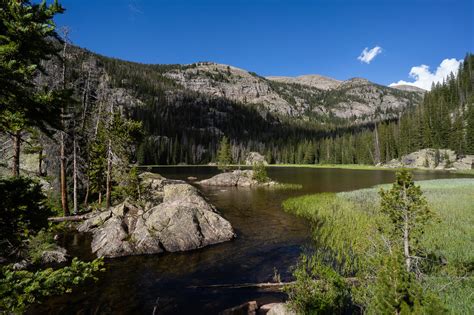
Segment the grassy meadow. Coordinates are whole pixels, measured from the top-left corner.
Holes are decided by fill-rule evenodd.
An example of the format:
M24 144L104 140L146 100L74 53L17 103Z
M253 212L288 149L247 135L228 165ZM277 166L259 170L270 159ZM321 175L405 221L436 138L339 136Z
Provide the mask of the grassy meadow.
M423 286L437 292L452 314L474 314L474 179L447 179L423 181L418 182L432 210L436 216L436 221L426 227L422 240L422 247L435 259L439 260L435 267L426 272L423 278ZM370 259L382 251L384 240L377 227L384 226L386 218L380 213L379 206L380 201L378 193L381 188L387 189L391 185L384 185L350 192L317 194L288 199L283 205L285 210L308 219L313 223L313 234L316 245L321 244L330 249L341 273L348 275L356 273L364 268L370 268Z

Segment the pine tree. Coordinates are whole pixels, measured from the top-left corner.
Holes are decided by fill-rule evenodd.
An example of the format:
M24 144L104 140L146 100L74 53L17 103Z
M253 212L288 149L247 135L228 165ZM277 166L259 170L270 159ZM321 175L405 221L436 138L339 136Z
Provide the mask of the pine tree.
M386 214L390 219L393 226L391 232L393 240L402 248L407 272L411 272L414 268L413 261L419 248L419 242L425 226L433 219L433 215L429 208L426 200L423 195L420 187L415 185L410 172L405 170L397 173L395 182L390 190L380 190L382 212Z
M468 107L466 115L466 120L467 124L466 129L466 152L469 154L474 154L474 96L472 96L470 102L467 106Z
M53 20L54 16L64 11L57 1L50 5L45 2L37 5L25 0L17 1L0 1L0 31L1 35L0 48L0 105L0 130L8 132L12 138L14 151L12 167L12 175L19 176L19 157L23 130L27 127L36 127L45 132L50 132L49 127L60 128L57 112L62 99L68 96L62 91L46 91L35 88L33 81L34 76L39 72L45 72L41 65L41 61L56 55L58 51L57 46L51 41L58 38Z
M219 149L217 154L218 164L218 168L224 172L228 170L232 161L230 144L228 138L225 136L223 136L220 142Z

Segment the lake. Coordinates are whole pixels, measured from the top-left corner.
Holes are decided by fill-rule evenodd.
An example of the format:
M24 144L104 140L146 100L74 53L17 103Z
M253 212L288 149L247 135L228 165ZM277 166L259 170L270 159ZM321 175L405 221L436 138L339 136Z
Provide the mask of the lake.
M69 295L52 298L42 305L33 308L29 313L74 314L151 314L156 306L156 314L215 314L224 309L251 300L262 302L280 301L285 299L285 294L260 291L253 289L228 289L206 288L207 285L271 281L277 272L283 281L291 279L291 268L296 262L302 251L311 247L310 228L305 221L283 211L280 204L287 198L312 193L349 191L394 181L395 172L391 170L357 170L321 168L268 167L268 176L282 183L302 184L303 188L299 190L273 190L266 188L220 188L200 187L202 192L218 209L224 218L230 221L237 233L237 238L232 241L189 252L129 257L107 260L107 271L100 275L100 280L80 287ZM192 176L202 179L211 177L219 172L215 167L163 167L152 170L172 179L185 179ZM92 258L89 247L90 239L85 235L72 234L63 236L62 241L71 254L87 259ZM466 176L439 171L414 171L415 180L462 177Z

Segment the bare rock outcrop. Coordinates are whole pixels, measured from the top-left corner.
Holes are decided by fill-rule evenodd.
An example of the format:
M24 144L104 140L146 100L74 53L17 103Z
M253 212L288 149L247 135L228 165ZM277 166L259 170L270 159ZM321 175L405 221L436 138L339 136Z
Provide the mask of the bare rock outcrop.
M182 181L169 180L156 174L147 173L141 178L145 188L145 207L137 206L126 201L108 210L99 212L84 222L78 227L79 231L92 233L92 250L98 257L115 257L166 252L173 252L190 250L230 240L236 236L230 223L218 214L216 209L201 196L196 188Z
M474 169L474 155L457 156L455 151L447 149L423 149L403 156L399 159L394 159L383 166L394 168L402 167L411 168L445 169L457 169L459 170Z

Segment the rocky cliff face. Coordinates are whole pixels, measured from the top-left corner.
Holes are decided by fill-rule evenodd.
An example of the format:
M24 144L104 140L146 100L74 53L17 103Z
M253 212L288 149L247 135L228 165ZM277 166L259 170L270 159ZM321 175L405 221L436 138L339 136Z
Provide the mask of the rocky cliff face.
M366 122L370 120L393 118L401 111L410 106L417 104L421 99L421 94L417 91L391 88L375 84L365 79L356 78L345 81L341 81L317 75L309 75L292 78L288 77L261 77L248 71L227 65L212 63L197 63L181 68L174 69L163 74L191 91L199 92L214 97L220 97L247 104L261 105L271 113L303 119L335 117L356 122Z
M303 85L322 90L331 90L335 89L340 85L342 81L327 77L319 75L305 75L296 77L272 76L265 77L269 80L290 84L298 84Z

